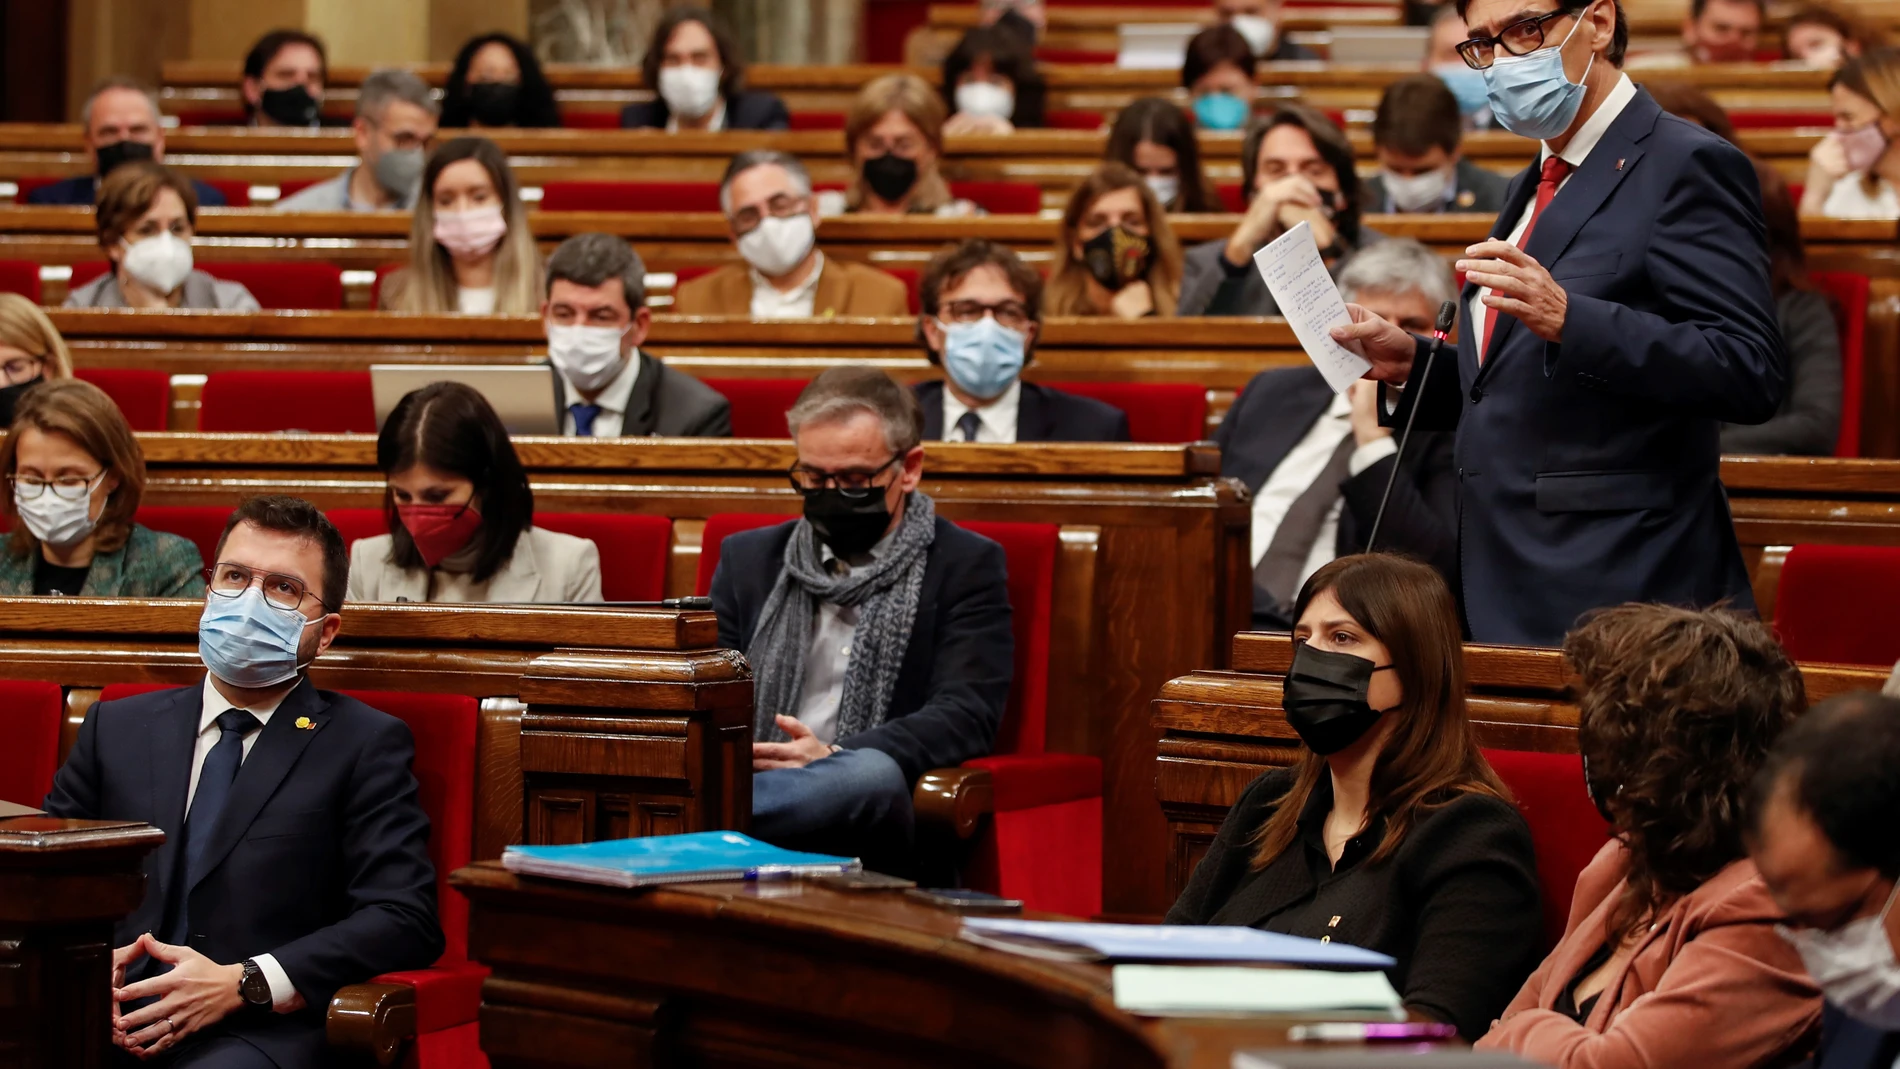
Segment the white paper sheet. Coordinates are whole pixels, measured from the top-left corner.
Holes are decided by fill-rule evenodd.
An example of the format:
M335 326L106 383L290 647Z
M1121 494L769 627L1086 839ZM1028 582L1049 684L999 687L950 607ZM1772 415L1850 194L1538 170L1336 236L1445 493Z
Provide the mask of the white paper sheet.
M1351 323L1350 316L1321 257L1308 224L1301 222L1255 253L1254 262L1279 307L1311 361L1336 393L1342 393L1372 367L1367 360L1333 340L1329 331L1334 327Z
M1354 1014L1401 1020L1401 1000L1383 972L1331 972L1301 969L1267 969L1234 967L1115 965L1112 975L1116 1005L1127 1012L1155 1016L1248 1013Z

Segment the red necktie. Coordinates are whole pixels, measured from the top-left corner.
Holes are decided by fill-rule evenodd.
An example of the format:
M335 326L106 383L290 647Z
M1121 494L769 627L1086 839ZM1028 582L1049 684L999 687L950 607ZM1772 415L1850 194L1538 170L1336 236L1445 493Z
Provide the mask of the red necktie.
M1568 162L1553 153L1543 161L1533 211L1523 233L1515 244L1521 249L1527 246L1540 216L1553 199L1560 185L1573 169ZM1497 308L1487 307L1485 317L1483 336L1486 348L1478 353L1480 367L1484 362L1485 354L1496 338Z

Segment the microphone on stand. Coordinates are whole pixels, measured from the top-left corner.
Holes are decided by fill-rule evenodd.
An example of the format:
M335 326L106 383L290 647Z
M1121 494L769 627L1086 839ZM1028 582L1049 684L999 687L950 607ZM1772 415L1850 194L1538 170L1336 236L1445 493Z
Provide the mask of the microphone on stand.
M1418 391L1401 432L1394 457L1394 463L1384 490L1366 543L1365 552L1372 552L1418 411L1424 390L1436 357L1446 341L1457 315L1457 303L1449 300L1441 304L1432 334L1433 340L1428 350L1424 366L1415 383L1407 383L1408 388Z

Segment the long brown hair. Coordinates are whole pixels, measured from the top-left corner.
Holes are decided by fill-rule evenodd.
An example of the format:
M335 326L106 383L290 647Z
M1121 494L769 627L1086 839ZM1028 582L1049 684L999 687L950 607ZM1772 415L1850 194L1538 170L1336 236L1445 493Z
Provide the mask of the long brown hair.
M1386 716L1395 724L1375 763L1366 815L1368 829L1383 819L1385 830L1369 862L1379 862L1396 851L1422 812L1472 793L1507 799L1510 793L1483 758L1467 715L1461 631L1451 593L1439 573L1425 564L1397 555L1374 553L1340 557L1316 571L1299 592L1293 617L1297 620L1317 595L1330 591L1344 611L1388 650L1402 691L1401 706ZM1306 749L1296 764L1294 783L1257 835L1252 867L1263 869L1294 842L1302 809L1328 769L1327 760Z
M495 190L508 229L494 252L495 315L535 314L542 299L542 270L538 249L512 170L502 152L492 141L477 137L460 137L437 146L428 158L412 217L409 273L392 300L395 311L450 314L458 310L457 286L451 256L435 239L434 187L444 169L460 160L471 159L484 168Z
M942 127L948 114L941 94L922 79L912 74L889 74L873 80L861 89L847 116L845 132L846 159L853 172L844 194L848 210L857 211L865 202L869 188L856 161L856 147L860 139L890 111L899 111L916 126L933 150L934 161L928 168L920 167L908 201L910 212L932 212L951 202L951 193L939 170L944 146Z
M1073 252L1082 219L1095 202L1104 195L1124 189L1134 189L1141 201L1148 224L1152 253L1147 278L1152 292L1156 315L1173 316L1176 312L1183 269L1183 254L1162 207L1143 178L1131 168L1114 160L1103 163L1073 192L1065 210L1055 249L1057 267L1053 270L1044 293L1044 312L1050 316L1107 315L1108 309L1094 307L1088 296L1089 269Z
M23 431L31 427L43 433L66 435L120 482L104 503L94 534L95 552L106 553L120 548L130 535L146 475L141 449L116 403L98 387L81 379L67 378L43 382L26 391L18 402L12 426L0 448L0 473L10 476L16 473L18 444ZM17 559L37 553L40 541L19 520L11 492L0 496L0 515L12 524L8 552Z

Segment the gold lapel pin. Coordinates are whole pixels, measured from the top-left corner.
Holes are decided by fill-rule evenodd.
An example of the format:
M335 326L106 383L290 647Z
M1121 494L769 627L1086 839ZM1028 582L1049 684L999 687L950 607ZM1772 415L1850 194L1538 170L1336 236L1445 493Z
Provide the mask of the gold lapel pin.
M294 723L295 727L302 730L308 730L313 729L315 725L309 717L305 716L299 716Z

